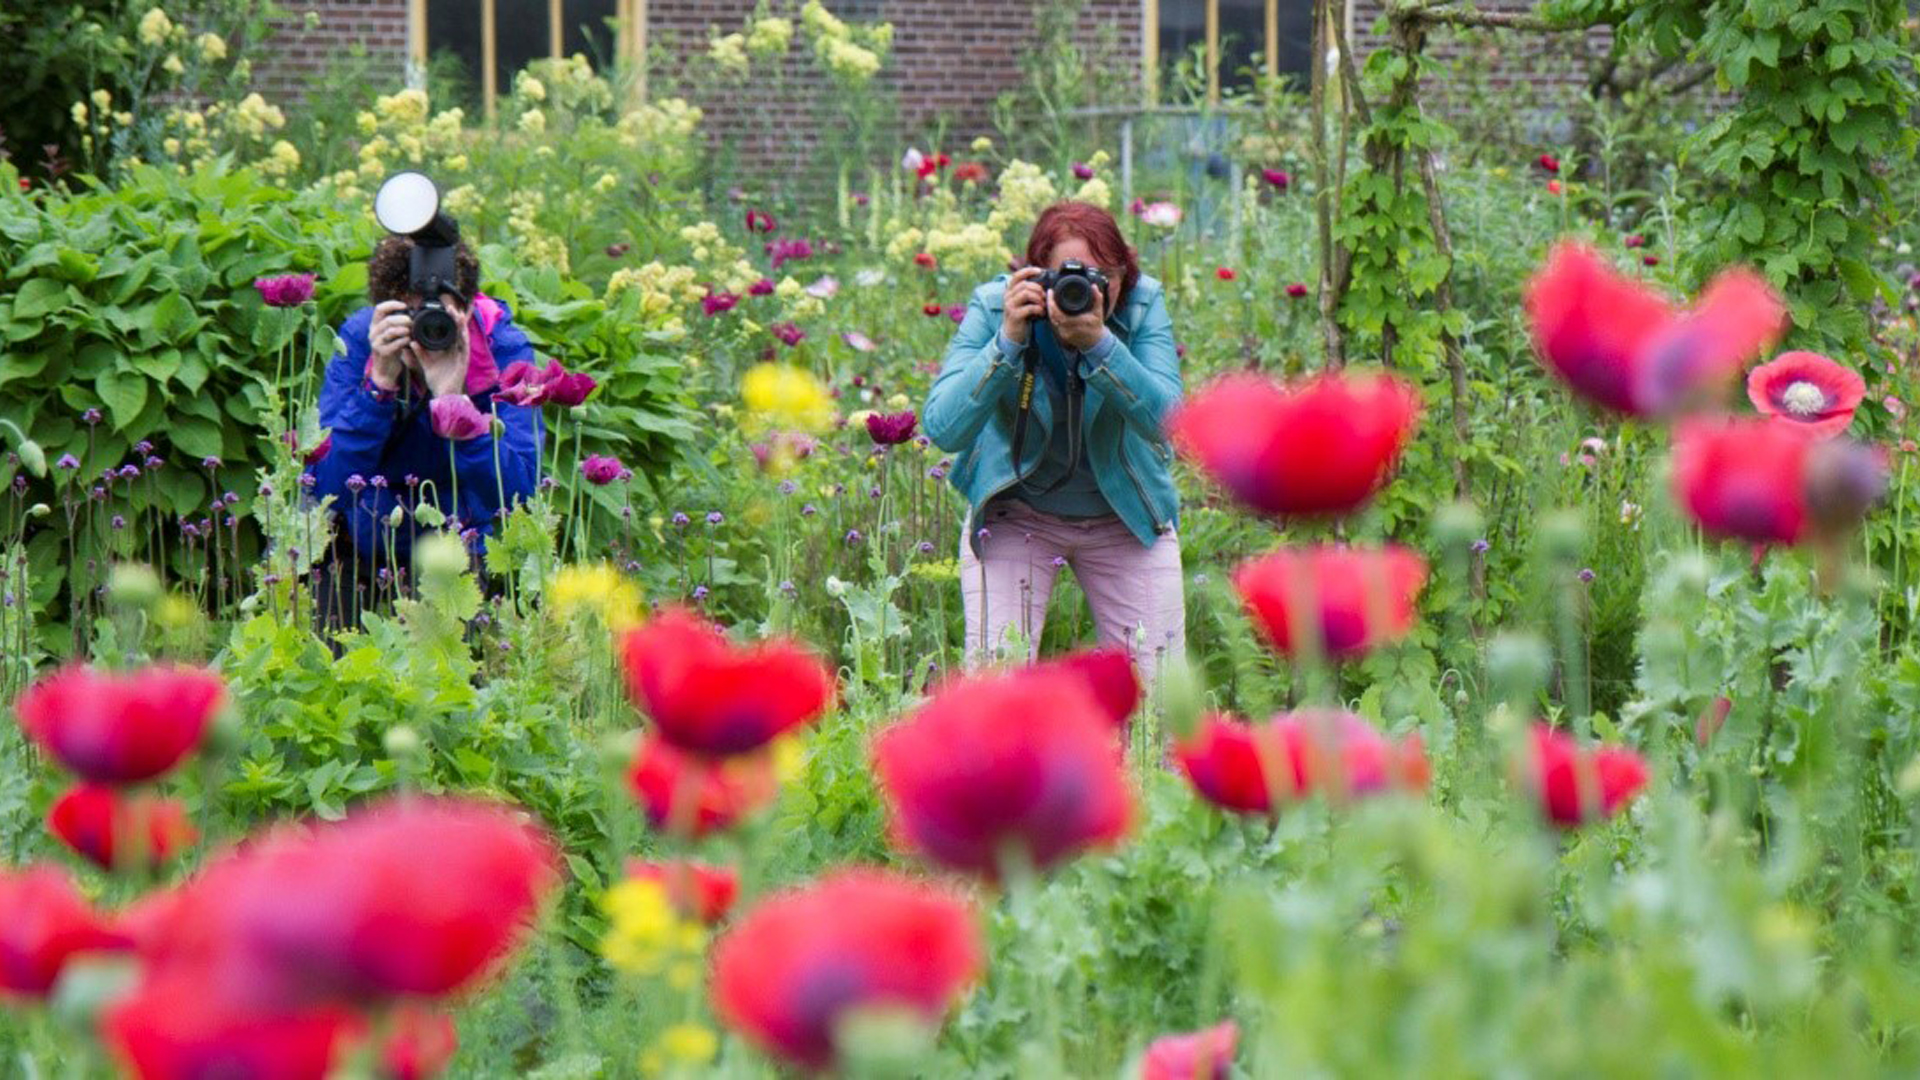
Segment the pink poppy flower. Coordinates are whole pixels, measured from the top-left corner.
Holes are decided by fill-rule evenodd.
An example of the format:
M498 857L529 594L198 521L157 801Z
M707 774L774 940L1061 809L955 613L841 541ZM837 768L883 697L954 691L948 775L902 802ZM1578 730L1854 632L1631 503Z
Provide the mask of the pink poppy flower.
M1756 368L1747 377L1747 395L1757 410L1812 436L1824 438L1839 434L1848 427L1865 393L1865 381L1858 373L1822 355L1804 351L1792 351Z
M1263 168L1261 172L1262 178L1268 185L1279 191L1285 191L1289 189L1291 182L1290 174L1283 170L1271 168Z
M735 307L741 298L738 294L723 291L719 292L710 292L702 298L701 302L704 314L710 317L730 310Z
M267 305L274 307L296 307L310 300L314 292L315 274L286 274L259 278L252 282Z
M430 407L432 425L435 435L457 441L469 440L486 433L490 427L487 417L478 410L469 396L462 394L450 394L433 398Z

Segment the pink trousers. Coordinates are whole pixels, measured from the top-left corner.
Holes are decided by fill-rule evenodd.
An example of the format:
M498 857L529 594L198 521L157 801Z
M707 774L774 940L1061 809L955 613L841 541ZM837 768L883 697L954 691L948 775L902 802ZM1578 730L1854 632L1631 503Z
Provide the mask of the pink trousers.
M1163 657L1184 651L1184 614L1182 566L1177 534L1171 529L1146 548L1116 516L1093 519L1063 519L1012 500L992 505L982 517L987 534L977 558L964 537L960 546L959 571L964 605L968 663L975 666L1005 656L1022 641L1029 659L1036 655L1056 574L1061 567L1071 567L1091 609L1100 645L1125 645L1145 681L1151 681Z

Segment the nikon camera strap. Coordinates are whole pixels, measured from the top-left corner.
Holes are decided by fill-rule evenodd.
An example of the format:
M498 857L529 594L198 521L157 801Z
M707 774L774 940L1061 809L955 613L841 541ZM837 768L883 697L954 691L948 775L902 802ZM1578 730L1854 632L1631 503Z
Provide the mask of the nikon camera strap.
M1020 379L1011 449L1016 474L1014 485L1026 489L1029 473L1022 474L1023 448L1030 417L1040 358L1036 333L1031 332L1022 357L1023 372ZM1079 372L1080 353L1071 353L1071 360L1066 377L1065 421L1068 435L1069 460L1061 476L1043 490L1030 492L1037 495L1049 494L1063 487L1077 470L1083 454L1081 424L1081 412L1086 382Z

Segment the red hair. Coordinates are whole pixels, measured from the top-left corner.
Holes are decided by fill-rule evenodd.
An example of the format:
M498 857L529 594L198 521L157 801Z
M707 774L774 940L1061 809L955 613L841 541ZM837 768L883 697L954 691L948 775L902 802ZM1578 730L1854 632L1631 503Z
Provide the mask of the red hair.
M1106 210L1090 203L1069 200L1054 203L1042 212L1033 226L1025 254L1026 265L1046 266L1051 260L1055 247L1068 238L1079 238L1086 243L1098 267L1111 277L1120 270L1114 310L1122 310L1140 275L1136 253L1127 243L1114 217Z

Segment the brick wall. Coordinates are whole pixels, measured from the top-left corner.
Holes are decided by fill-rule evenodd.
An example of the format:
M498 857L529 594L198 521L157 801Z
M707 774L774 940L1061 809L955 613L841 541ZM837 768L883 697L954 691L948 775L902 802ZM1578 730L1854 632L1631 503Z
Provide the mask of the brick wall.
M287 16L274 22L275 29L254 69L256 87L269 97L280 100L297 100L310 79L324 72L331 63L345 59L356 42L362 44L373 61L375 78L395 89L401 84L406 52L406 0L282 0ZM311 30L305 27L309 11L318 14L319 24Z

